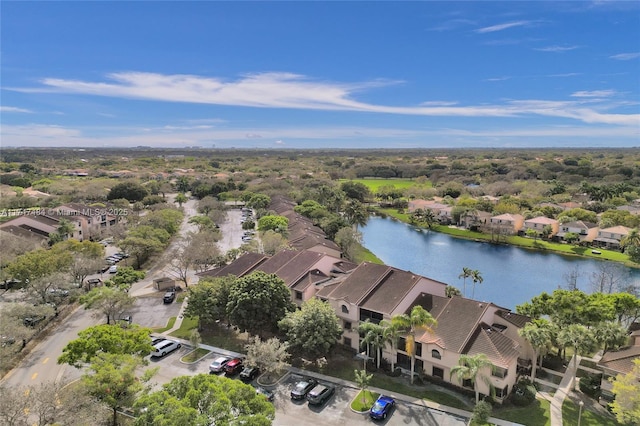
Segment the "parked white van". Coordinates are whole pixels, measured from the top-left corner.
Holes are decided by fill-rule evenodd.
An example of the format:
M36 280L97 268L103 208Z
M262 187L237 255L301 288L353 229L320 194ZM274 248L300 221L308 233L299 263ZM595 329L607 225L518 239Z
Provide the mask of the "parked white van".
M162 357L171 352L180 348L181 348L181 343L171 340L164 340L154 345L154 351L150 353L152 357Z

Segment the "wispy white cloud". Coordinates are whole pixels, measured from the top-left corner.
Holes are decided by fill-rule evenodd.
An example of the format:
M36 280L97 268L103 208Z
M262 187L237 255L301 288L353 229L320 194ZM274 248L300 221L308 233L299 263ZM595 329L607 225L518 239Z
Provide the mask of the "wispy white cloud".
M495 25L481 28L475 30L476 33L490 33L505 30L511 28L531 25L532 21L522 20L520 21L514 21Z
M549 52L560 53L577 49L581 46L561 46L555 45L553 46L549 46L545 47L535 48L533 50L544 52Z
M0 106L0 112L7 113L31 113L34 112L28 109L21 108L8 106Z
M428 101L420 104L422 106L451 106L456 105L459 103L455 101Z
M640 124L640 114L609 114L603 115L597 112L611 107L606 105L591 105L592 111L586 111L583 104L573 101L548 103L554 107L540 108L539 101L524 100L507 102L500 104L464 105L435 103L407 106L390 106L361 102L353 98L357 93L373 88L398 84L398 81L378 80L351 83L319 81L301 75L286 73L251 74L232 81L217 78L192 75L167 75L152 73L129 72L108 75L110 82L92 82L47 78L42 81L44 87L11 89L24 92L57 92L158 101L268 108L280 108L337 111L352 111L407 115L451 117L519 117L537 115L566 118L590 122L614 123L632 125Z
M483 81L491 81L489 82L498 81L503 81L511 79L511 77L509 76L505 76L501 77L498 77L488 78Z
M592 91L578 91L571 94L572 97L587 98L601 98L614 96L617 92L614 90L594 90Z
M573 72L573 73L552 74L547 75L544 77L550 77L554 78L556 77L563 78L577 76L583 74L581 73L577 73Z
M640 52L632 52L630 53L622 53L610 56L609 58L617 60L630 60L635 59L640 57Z

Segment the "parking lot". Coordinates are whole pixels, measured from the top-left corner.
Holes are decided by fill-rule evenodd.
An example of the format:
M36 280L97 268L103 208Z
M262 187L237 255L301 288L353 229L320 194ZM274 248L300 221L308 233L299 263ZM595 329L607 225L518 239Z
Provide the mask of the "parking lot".
M126 313L132 315L132 322L141 326L150 328L165 327L169 319L178 315L182 304L175 301L169 304L163 303L163 298L164 292L158 292L142 297L136 297L134 306Z
M391 425L440 426L465 426L465 419L417 405L397 401L396 407L391 412L390 416L385 421L374 421L366 414L354 413L349 407L350 403L357 394L359 389L337 385L335 393L325 404L318 406L311 406L305 401L293 401L290 397L290 389L303 377L291 373L286 376L275 386L264 386L275 393L274 405L276 409L276 417L273 425L288 426L313 426L320 425L335 426L368 424ZM168 382L172 379L184 375L192 375L201 373L209 374L208 365L221 354L210 353L203 359L193 364L182 363L179 359L191 350L184 347L159 359L151 359L151 367L161 367L152 381L159 385ZM321 384L330 384L321 380ZM256 385L256 380L251 383ZM233 378L239 380L237 376Z

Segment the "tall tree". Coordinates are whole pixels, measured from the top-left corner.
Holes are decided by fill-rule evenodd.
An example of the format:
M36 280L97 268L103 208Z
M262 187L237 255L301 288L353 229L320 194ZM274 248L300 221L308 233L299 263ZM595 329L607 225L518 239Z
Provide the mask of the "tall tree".
M367 356L369 356L369 349L371 348L375 351L376 367L380 369L380 364L382 356L382 351L385 345L385 332L383 326L369 321L367 321L360 323L358 330L362 338L361 345L367 347Z
M354 375L355 381L359 388L361 392L363 406L366 401L366 392L373 377L373 374L367 374L366 370L354 370Z
M586 353L594 349L597 343L593 334L593 331L581 324L572 324L560 329L557 336L557 343L563 347L570 347L574 349L574 369L574 378L577 371L577 366L579 355Z
M87 328L78 333L79 338L69 342L63 349L62 354L58 359L58 364L68 364L78 368L89 363L98 355L102 353L121 355L125 354L137 356L141 358L150 354L153 349L149 336L152 330L146 328L142 328L134 325L129 327L120 327L116 325L104 325L104 324Z
M463 297L466 297L466 279L472 277L473 270L472 269L467 267L463 267L462 269L462 273L458 276L459 280L461 277L463 280Z
M365 206L359 201L351 199L347 202L344 210L344 214L346 218L348 223L354 227L357 232L358 227L366 225L368 218L368 213Z
M394 357L396 353L396 349L399 337L403 333L397 321L382 320L380 324L383 328L383 333L385 341L390 345L392 354L391 361L391 372L395 372L395 361Z
M125 292L117 288L104 286L95 288L80 298L80 303L87 309L92 309L96 310L97 314L106 316L107 324L111 324L116 321L121 313L133 306L135 300Z
M471 276L473 284L472 295L472 299L474 298L475 292L475 288L476 284L480 284L483 282L483 278L479 270L473 270Z
M248 331L253 334L259 334L264 331L275 331L278 323L288 313L295 309L290 299L290 291L281 278L274 274L268 274L262 271L258 271L235 280L230 286L229 299L227 307L231 322L242 330Z
M535 380L537 365L541 360L542 350L548 347L551 343L551 325L546 319L539 319L528 323L522 328L518 330L518 333L531 344L535 352L535 357L531 375L532 381Z
M112 410L112 426L118 426L117 413L120 409L132 407L138 396L144 389L144 385L158 369L147 370L140 378L137 374L138 368L142 366L142 359L132 355L102 353L93 358L81 380L86 388L88 393Z
M451 378L454 374L461 384L464 380L469 380L474 388L476 403L479 403L479 390L477 386L477 381L480 376L489 387L490 385L489 379L481 372L487 368L493 368L492 364L485 354L468 355L462 354L459 359L458 365L451 368L450 373Z
M184 376L178 377L163 385L161 390L149 393L142 396L136 401L135 406L137 417L134 423L137 426L195 426L228 425L270 426L275 416L275 409L272 403L256 393L255 388L239 381L215 375L200 374L193 376Z
M228 318L227 306L229 301L229 295L231 284L237 279L232 276L217 278L210 278L199 281L198 285L190 287L187 307L185 308L184 315L191 318L198 317L198 329L201 330L204 324L212 324L218 321L226 321Z
M246 364L259 367L266 375L271 375L285 370L289 365L288 361L290 357L288 350L290 344L281 341L275 337L263 341L260 337L256 336L245 347L247 351Z
M322 356L328 353L330 348L335 344L342 333L342 328L340 322L333 309L330 305L318 299L314 298L303 303L301 309L290 312L278 323L281 330L287 335L288 341L292 347L300 349L305 353L314 356Z
M416 305L411 310L409 314L395 315L397 316L392 317L392 322L396 324L406 335L406 340L405 351L411 355L411 384L413 384L415 369L416 343L415 339L417 331L432 331L432 327L436 326L437 322L428 311L425 310L422 306Z
M184 193L180 192L182 193L178 193L175 198L175 202L178 203L179 207L183 207L181 206L188 201L188 198Z

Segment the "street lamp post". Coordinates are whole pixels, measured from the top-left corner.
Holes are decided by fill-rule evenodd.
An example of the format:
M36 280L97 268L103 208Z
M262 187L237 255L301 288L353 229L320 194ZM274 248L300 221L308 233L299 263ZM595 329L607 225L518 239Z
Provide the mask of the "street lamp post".
M581 417L584 404L585 403L581 400L578 405L579 405L579 411L578 422L578 426L582 425L581 424Z

